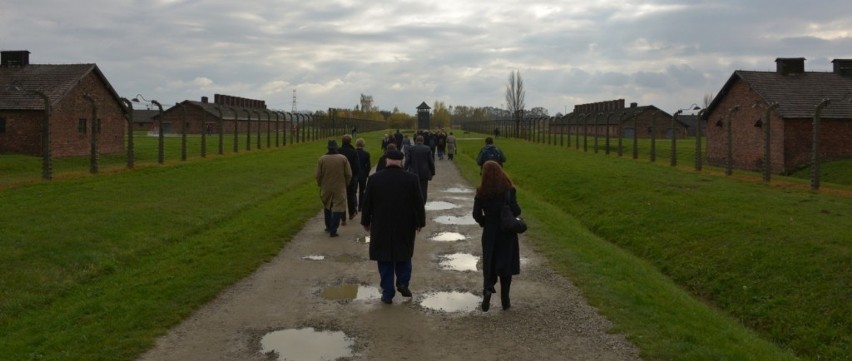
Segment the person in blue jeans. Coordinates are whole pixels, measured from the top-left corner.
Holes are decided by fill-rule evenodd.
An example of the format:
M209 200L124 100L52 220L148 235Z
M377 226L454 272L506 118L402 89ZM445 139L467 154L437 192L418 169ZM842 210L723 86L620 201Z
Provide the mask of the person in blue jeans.
M386 166L384 170L375 173L369 177L362 203L361 224L370 235L369 258L377 262L382 292L381 302L391 305L397 290L403 297L413 297L409 287L412 271L412 260L416 235L425 225L425 209L421 194L419 177L402 169L403 152L395 150L388 150L385 155Z

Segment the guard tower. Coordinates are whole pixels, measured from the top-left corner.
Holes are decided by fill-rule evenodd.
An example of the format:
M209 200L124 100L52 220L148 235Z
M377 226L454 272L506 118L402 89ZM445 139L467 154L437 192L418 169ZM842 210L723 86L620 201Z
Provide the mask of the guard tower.
M417 108L417 118L418 122L417 125L419 130L430 129L430 124L431 118L430 107L423 101Z

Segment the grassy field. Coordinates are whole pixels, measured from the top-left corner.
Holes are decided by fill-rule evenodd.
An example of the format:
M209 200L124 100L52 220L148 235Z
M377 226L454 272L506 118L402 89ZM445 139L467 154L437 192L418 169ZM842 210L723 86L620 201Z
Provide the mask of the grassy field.
M541 144L501 139L497 141L508 157L507 168L520 190L521 203L532 227L528 236L558 270L574 280L589 300L641 349L643 357L650 360L720 360L849 359L850 322L850 220L852 201L845 186L825 185L819 193L808 192L807 181L779 176L767 187L756 173L736 171L732 178L711 167L700 173L691 170L688 140L677 145L685 152L676 169L668 165L668 157L658 156L656 164L648 162L647 147L636 161L627 149L623 157ZM39 182L39 160L16 161L5 154L0 160L0 339L0 360L132 360L151 345L155 339L217 293L273 257L304 222L319 211L313 175L315 161L324 150L324 141L234 154L215 155L215 145L208 145L208 159L201 159L197 150L186 163L179 160L179 141L167 143L167 165L156 166L156 139L140 138L140 149L148 149L136 169L127 173L120 156L105 162L103 175L89 176L87 159L58 161L56 181ZM479 138L461 141L458 163L464 175L477 184L478 170L472 159L483 141ZM368 148L376 155L379 133L368 134ZM34 173L10 182L21 169Z
M849 292L852 287L849 250L852 245L852 197L808 192L807 183L781 177L777 182L785 186L767 186L759 182L759 175L741 171L741 177L726 177L711 168L702 173L687 170L688 166L649 165L646 159L633 160L539 144L502 140L498 144L508 155L506 166L538 224L531 233L539 246L558 261L554 262L572 277L597 306L627 332L651 359L754 359L756 352L724 351L717 345L684 344L681 348L673 340L728 336L722 331L739 323L755 330L760 337L807 359L848 359L851 330ZM620 266L612 264L620 252L627 252L624 263L639 258L695 298L726 313L732 320L718 324L713 332L701 329L711 321L682 322L701 312L685 312L688 307L653 307L644 312L641 305L674 302L681 297L676 293L666 295L644 288L648 282L635 282L636 272L625 272L615 276ZM595 255L606 243L618 249L611 254ZM463 143L464 149L477 149L481 139ZM474 183L478 175L475 167L466 173ZM596 273L613 271L609 278Z

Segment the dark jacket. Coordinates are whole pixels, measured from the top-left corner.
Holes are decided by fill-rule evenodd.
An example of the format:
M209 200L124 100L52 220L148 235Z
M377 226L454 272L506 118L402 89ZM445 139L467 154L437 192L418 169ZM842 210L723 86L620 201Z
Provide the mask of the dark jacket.
M434 158L433 160L431 150L428 146L421 144L417 144L408 148L405 157L405 169L410 172L416 174L420 180L431 180L435 173Z
M492 272L499 276L507 276L520 274L520 264L518 234L503 232L500 228L500 209L506 201L506 195L491 199L474 198L473 217L483 229L482 240L482 250L483 272ZM521 210L516 199L516 191L513 187L509 192L509 204L515 216L521 215Z
M343 144L339 149L338 147L338 152L346 157L349 162L352 172L352 180L356 182L360 175L361 171L359 158L358 153L354 147L350 144Z
M506 158L502 151L493 144L486 144L480 151L478 155L476 160L477 164L481 167L486 161L490 160L497 161L501 166L506 162Z
M398 167L392 166L374 174L369 177L362 205L361 224L365 226L370 225L369 259L379 261L407 261L413 257L415 236L417 229L425 226L425 210L420 191L418 177Z
M370 154L362 148L355 148L358 155L359 166L360 172L358 175L357 179L362 180L366 180L372 167L370 163Z

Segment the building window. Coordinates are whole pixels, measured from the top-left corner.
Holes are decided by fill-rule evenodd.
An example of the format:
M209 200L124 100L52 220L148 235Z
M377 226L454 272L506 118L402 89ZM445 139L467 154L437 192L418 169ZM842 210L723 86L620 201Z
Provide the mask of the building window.
M4 117L0 117L0 134L6 133L6 118Z
M85 118L82 118L78 119L78 128L77 126L78 133L84 134L86 133L87 125L87 121Z

